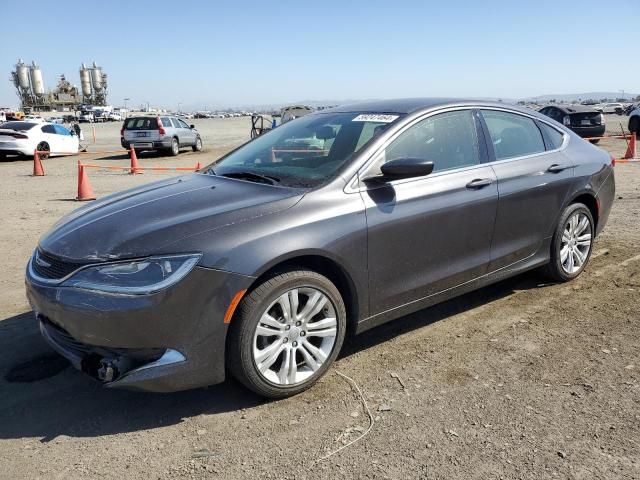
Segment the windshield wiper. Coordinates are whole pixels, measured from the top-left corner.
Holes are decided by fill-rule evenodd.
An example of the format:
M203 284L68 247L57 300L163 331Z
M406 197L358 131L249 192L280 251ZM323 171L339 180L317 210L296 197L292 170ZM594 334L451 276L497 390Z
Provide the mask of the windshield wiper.
M248 171L233 171L235 172L230 172L219 174L214 173L214 174L230 178L235 178L262 183L266 183L270 185L275 185L280 182L280 179L276 177L263 175Z

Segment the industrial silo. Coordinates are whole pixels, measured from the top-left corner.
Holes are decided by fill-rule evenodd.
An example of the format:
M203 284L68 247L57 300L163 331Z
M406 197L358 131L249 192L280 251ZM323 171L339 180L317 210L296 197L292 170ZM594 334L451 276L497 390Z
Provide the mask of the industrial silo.
M86 68L85 64L83 63L80 68L79 72L80 74L81 90L84 97L88 99L91 98L92 93L91 82L91 75L90 70Z
M96 92L100 92L103 87L103 78L102 69L96 65L95 60L93 63L93 68L91 69L92 83L93 87Z
M15 87L24 92L28 92L30 89L29 66L25 65L21 58L19 59L15 67Z
M37 65L34 60L30 69L30 75L32 91L35 96L40 97L44 96L44 86L42 74L41 69Z

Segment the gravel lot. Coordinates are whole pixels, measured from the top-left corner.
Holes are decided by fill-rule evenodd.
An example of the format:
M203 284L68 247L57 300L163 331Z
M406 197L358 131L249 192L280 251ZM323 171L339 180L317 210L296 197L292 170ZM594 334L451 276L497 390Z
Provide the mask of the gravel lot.
M13 161L0 164L0 190L4 271L0 283L0 479L36 479L132 478L137 479L209 478L232 479L244 478L517 479L563 478L578 479L640 479L640 164L616 165L617 197L607 228L597 241L589 267L575 282L559 285L548 284L535 273L522 275L367 332L349 342L334 368L312 389L292 399L266 403L231 381L205 389L164 395L105 390L52 353L40 337L23 293L23 269L40 236L62 215L75 208L77 157L46 160L47 177L31 177L31 161ZM142 166L189 166L210 161L249 138L249 118L228 119L194 120L206 143L203 153L184 152L177 158L141 154ZM98 196L164 177L166 173L125 174L90 171L91 184ZM89 151L119 150L119 124L96 125L97 142ZM114 165L128 165L128 157L120 154L88 154L83 159ZM374 425L363 439L327 459L320 459L368 431L368 407ZM600 143L618 157L625 151L621 141ZM619 133L621 116L608 116L609 133ZM362 391L363 399L351 383L336 372L352 378Z

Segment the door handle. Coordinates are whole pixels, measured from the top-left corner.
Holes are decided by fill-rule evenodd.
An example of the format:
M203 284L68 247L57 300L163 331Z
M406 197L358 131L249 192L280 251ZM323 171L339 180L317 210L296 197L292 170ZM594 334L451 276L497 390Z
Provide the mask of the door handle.
M479 189L485 187L493 183L492 179L486 178L484 179L475 179L470 182L466 184L466 188L473 189Z
M556 164L552 164L552 165L548 167L547 171L553 173L557 173L561 172L570 167L569 165Z

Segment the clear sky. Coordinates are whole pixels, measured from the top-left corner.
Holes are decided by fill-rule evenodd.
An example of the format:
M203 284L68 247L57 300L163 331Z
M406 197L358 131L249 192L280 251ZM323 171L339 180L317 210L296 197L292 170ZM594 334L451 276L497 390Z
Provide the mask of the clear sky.
M108 103L121 106L124 97L131 98L129 104L149 103L170 108L235 106L292 102L302 100L333 100L425 96L452 96L520 98L534 95L599 91L640 92L640 0L560 0L396 1L383 0L263 1L119 0L2 2L2 31L0 35L0 107L18 104L9 76L17 59L35 60L42 66L46 89L54 87L60 73L79 85L78 66L95 60L109 76Z

